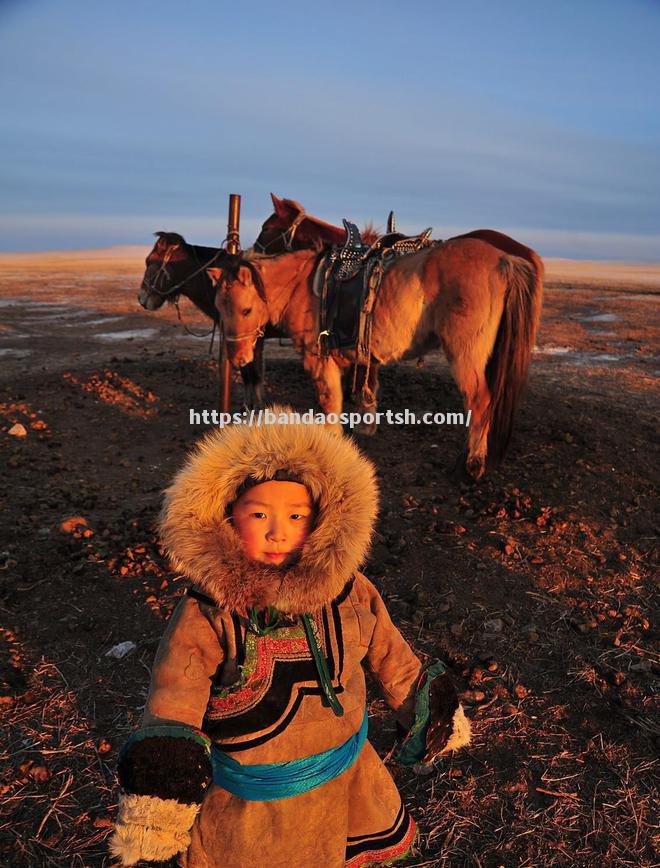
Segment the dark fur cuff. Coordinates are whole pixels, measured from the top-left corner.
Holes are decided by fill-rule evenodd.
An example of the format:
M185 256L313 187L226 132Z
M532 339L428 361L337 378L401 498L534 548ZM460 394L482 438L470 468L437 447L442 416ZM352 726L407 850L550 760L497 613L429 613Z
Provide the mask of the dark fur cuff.
M118 776L121 787L128 794L153 796L163 799L174 799L184 804L198 804L202 802L212 777L209 741L204 735L186 727L148 727L134 734L121 751L118 764Z
M461 707L451 678L442 661L435 661L421 672L415 691L415 720L406 735L395 759L403 765L413 765L423 761L428 762L433 757L467 744L470 738L470 729Z

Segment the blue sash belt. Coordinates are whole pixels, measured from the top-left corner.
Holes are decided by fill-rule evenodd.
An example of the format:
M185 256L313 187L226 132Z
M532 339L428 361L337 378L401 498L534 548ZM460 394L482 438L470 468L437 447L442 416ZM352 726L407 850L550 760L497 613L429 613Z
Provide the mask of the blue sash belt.
M320 753L292 761L268 764L242 765L232 757L212 746L211 757L214 784L244 799L254 801L269 801L292 797L316 788L340 775L355 763L367 737L368 723L366 708L360 729L343 744Z

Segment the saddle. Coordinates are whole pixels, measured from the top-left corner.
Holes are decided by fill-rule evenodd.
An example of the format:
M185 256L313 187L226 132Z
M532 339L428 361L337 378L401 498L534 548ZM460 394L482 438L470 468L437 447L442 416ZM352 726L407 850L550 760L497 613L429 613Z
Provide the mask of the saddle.
M411 254L431 245L431 227L416 236L406 236L396 231L391 212L388 221L388 232L371 245L366 245L362 240L357 225L343 219L346 235L343 244L334 246L323 262L320 283L321 304L319 337L322 354L327 355L334 349L356 349L356 364L368 366L370 358L371 313L384 275L393 262L400 257Z

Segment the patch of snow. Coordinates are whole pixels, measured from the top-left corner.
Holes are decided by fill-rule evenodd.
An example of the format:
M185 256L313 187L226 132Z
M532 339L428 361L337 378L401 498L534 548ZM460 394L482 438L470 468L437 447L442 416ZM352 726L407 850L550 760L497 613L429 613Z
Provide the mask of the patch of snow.
M551 346L550 345L541 347L535 346L533 352L548 355L567 355L573 352L573 348L566 346Z
M31 350L27 350L11 348L0 348L0 357L4 357L23 358L28 356L31 354Z
M157 330L150 328L140 329L101 333L93 335L94 338L106 341L116 341L127 340L138 337L149 338L157 334Z
M602 313L598 314L591 314L579 317L578 319L585 322L614 322L619 320L619 318L616 314L610 313Z

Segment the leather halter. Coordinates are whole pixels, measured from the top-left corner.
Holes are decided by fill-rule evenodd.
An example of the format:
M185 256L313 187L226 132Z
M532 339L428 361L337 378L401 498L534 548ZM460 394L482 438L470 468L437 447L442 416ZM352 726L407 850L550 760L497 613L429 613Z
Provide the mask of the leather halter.
M167 298L175 294L187 283L207 268L218 259L221 255L225 255L226 251L222 248L217 251L211 259L204 263L178 283L166 290L161 290L156 287L155 283L162 276L170 280L170 274L167 269L168 264L174 251L182 245L176 244L168 248L161 261L159 270L154 277L152 282L145 280L143 282L147 290L163 298Z
M245 267L251 272L253 286L257 294L263 303L267 305L263 284L259 273L250 260L237 258L236 267ZM230 335L225 331L224 336L225 341L230 343L252 338L252 349L260 338L263 337L266 324L266 322L252 331L240 334Z
M297 215L289 228L284 230L278 235L266 244L256 242L253 246L256 251L265 254L268 248L280 240L284 241L284 250L290 253L293 249L292 244L297 231L302 222L307 218L306 212L302 209Z
M253 337L252 348L256 345L258 339L264 335L264 326L259 326L256 330L242 334L231 336L224 332L224 340L227 342L239 342L250 337Z

